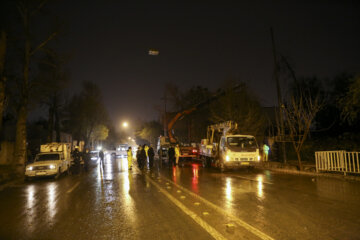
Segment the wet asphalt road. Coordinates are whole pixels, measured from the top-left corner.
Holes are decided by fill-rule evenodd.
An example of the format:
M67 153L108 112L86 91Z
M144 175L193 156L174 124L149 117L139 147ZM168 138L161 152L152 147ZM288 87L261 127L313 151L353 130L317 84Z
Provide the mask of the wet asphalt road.
M188 239L360 239L360 183L329 178L289 175L257 170L240 170L221 173L215 169L205 169L195 164L188 164L183 167L156 167L152 170L141 171L136 168L128 172L126 159L106 159L104 167L94 162L94 167L87 173L61 177L57 180L49 179L40 179L11 186L0 190L0 239Z

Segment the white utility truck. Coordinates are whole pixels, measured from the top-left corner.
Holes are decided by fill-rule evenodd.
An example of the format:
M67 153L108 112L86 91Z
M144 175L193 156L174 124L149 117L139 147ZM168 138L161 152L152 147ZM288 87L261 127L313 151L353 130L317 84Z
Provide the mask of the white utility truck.
M28 178L44 176L53 176L57 179L63 172L68 172L71 165L71 143L60 143L54 142L46 144L40 146L40 153L37 154L33 163L26 165L25 176L28 180Z
M238 134L238 128L236 123L232 121L225 122L208 126L207 133L207 138L201 140L200 153L200 157L204 167L208 167L212 166L220 168L222 171L226 168L247 167L252 167L260 160L259 149L258 145L254 136Z

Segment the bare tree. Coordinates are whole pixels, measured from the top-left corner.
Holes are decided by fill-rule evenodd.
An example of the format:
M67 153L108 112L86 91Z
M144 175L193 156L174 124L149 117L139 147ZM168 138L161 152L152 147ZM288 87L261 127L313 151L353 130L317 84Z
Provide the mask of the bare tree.
M322 108L323 104L321 100L320 95L312 96L309 91L304 91L299 91L299 94L295 96L293 95L288 105L284 109L285 111L287 127L289 131L289 136L292 143L297 156L299 169L302 170L301 150L305 141L309 135L311 126L316 115L319 111Z
M347 121L349 125L355 125L356 123L360 118L360 74L352 79L347 91L343 97L337 100L338 104L338 105L341 109L341 116L343 121Z
M104 105L102 97L101 89L95 83L88 81L83 81L83 88L80 94L73 96L67 107L68 117L67 123L65 125L72 134L74 139L81 140L85 141L85 147L90 143L91 137L97 126L102 124L103 125L108 126L109 119L108 114Z
M31 59L34 55L36 53L47 45L52 39L56 37L57 32L50 33L47 38L34 47L33 47L30 29L30 19L39 12L40 9L44 6L47 1L41 1L39 4L32 8L28 1L21 1L18 5L18 9L21 17L25 35L24 44L24 53L23 60L22 79L19 88L20 89L19 104L17 110L17 117L15 141L14 160L14 164L24 165L26 158L26 143L27 135L26 124L28 112L28 107L30 96L31 83L30 82L30 71Z
M266 119L260 104L258 100L249 90L245 83L242 83L238 89L234 90L232 86L226 90L225 94L217 99L217 101L212 102L210 109L210 120L215 123L229 121L229 120L237 122L239 127L239 130L242 134L263 135L266 124Z
M56 52L48 49L46 49L46 56L40 61L39 66L39 74L37 77L37 91L36 95L40 96L42 104L48 107L48 142L51 142L53 139L53 135L54 129L56 134L56 141L59 142L60 140L60 133L61 111L64 104L64 89L68 87L69 79L67 74L63 67L65 60L59 56Z
M4 74L5 59L7 44L7 39L6 32L3 30L1 30L0 33L0 138L2 134L2 125L3 117L5 102L5 94L6 78Z

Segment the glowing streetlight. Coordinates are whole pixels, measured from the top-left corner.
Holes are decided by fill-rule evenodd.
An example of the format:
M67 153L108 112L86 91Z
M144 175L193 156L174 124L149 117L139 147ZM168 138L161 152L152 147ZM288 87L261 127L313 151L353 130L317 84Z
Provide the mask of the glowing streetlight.
M122 126L125 128L129 127L128 126L128 123L127 122L123 122Z

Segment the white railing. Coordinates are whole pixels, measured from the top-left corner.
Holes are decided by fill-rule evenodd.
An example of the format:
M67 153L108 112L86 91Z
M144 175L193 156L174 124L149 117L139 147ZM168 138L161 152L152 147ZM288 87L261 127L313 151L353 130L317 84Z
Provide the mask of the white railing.
M347 173L360 173L360 166L359 162L360 156L360 152L333 151L322 151L320 152L315 152L316 168L316 172L323 171L328 171L343 172L345 176L346 174Z

